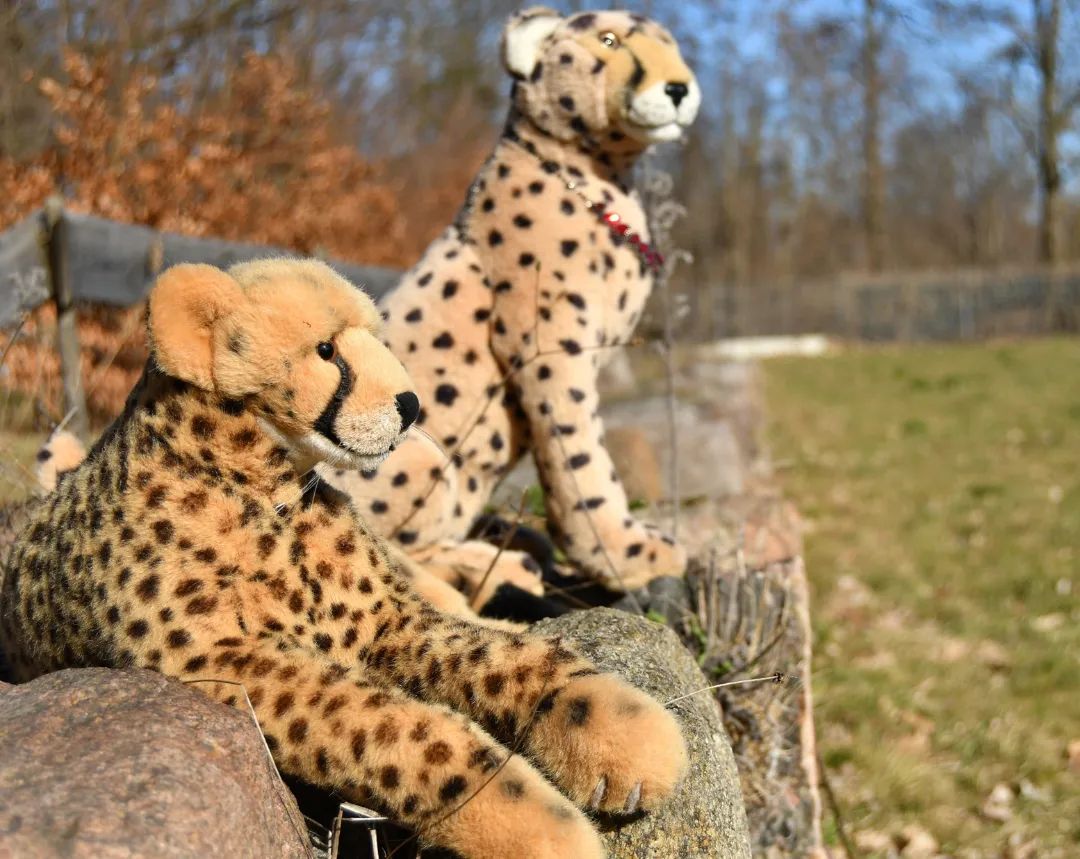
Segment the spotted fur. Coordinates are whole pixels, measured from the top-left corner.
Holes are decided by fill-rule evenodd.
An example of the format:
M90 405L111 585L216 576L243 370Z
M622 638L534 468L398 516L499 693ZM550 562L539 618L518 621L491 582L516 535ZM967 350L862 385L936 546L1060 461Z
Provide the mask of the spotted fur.
M0 580L0 645L20 681L63 667L146 667L191 682L226 704L243 707L249 699L279 768L355 801L378 806L431 841L470 859L601 857L599 838L577 805L593 804L612 812L654 807L668 795L686 765L678 724L657 703L551 639L492 628L442 612L422 597L392 548L371 532L343 494L309 478L316 460L372 469L400 439L409 415L410 378L378 339L378 317L369 299L318 262L270 261L222 271L206 266L179 266L165 273L149 296L151 358L122 415L87 456L38 507L11 549ZM517 742L530 760L510 752Z
M652 273L625 240L612 234L577 193L618 213L631 229L647 239L647 221L631 184L632 165L650 143L677 135L692 120L701 96L671 34L651 20L624 12L589 12L563 18L547 9L532 9L512 18L504 35L504 61L515 82L507 127L473 184L458 222L440 237L383 303L386 342L408 369L425 404L418 422L430 437L412 436L378 473L339 478L377 530L392 537L426 567L471 594L492 564L493 549L464 540L471 522L481 513L498 481L529 451L535 458L546 495L550 530L568 556L597 580L616 590L639 586L658 575L683 573L686 555L669 538L631 517L626 496L602 442L603 428L598 413L597 371L616 346L629 341L653 284ZM539 590L534 567L519 553L505 553L489 577L482 602L503 580Z

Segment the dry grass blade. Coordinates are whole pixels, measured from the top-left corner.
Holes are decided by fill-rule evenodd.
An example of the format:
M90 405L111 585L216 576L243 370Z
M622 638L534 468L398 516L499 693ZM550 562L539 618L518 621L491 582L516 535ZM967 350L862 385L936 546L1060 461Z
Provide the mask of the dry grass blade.
M664 706L668 706L679 701L710 691L722 688L734 686L770 682L777 684L783 684L788 676L781 672L777 672L773 674L759 677L736 680L713 684L683 695L677 697L664 702Z
M847 859L856 859L859 855L847 831L846 822L826 771L822 757L819 749L815 749L815 754L820 784L830 808L839 838L844 850Z
M1 369L6 361L11 348L16 341L30 316L30 311L26 311L20 318L15 328L10 335L8 340L0 354L0 367Z

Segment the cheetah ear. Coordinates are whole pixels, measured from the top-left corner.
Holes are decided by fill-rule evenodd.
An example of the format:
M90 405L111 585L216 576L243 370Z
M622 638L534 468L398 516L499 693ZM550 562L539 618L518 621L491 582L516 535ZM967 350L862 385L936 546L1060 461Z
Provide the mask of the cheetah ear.
M166 373L208 391L214 391L214 333L219 321L247 303L247 299L240 285L226 273L212 266L203 264L181 264L170 268L159 277L149 296L148 330L151 352L158 366Z
M502 43L502 54L504 65L513 77L528 78L532 73L536 64L540 59L542 43L553 33L563 20L557 12L546 7L533 7L517 14L510 19L504 31Z

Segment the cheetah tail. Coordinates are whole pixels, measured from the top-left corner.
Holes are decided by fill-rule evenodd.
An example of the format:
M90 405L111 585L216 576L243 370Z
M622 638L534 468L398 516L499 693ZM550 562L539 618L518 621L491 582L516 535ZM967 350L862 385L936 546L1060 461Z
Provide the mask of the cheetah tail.
M47 439L36 455L36 466L35 471L40 492L48 493L53 491L66 474L78 467L86 456L86 448L76 435L65 430L58 430Z

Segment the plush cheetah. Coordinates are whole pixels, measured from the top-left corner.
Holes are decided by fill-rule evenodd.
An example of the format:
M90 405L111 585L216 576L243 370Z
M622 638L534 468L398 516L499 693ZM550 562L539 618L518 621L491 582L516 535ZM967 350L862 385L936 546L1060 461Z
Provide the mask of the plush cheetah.
M685 747L673 716L645 694L598 670L556 640L485 627L448 615L425 600L342 494L309 477L315 462L371 470L397 445L420 407L406 372L379 340L379 315L367 297L317 261L272 261L243 264L226 273L205 265L180 265L164 273L150 294L148 316L151 358L123 413L84 460L43 502L11 549L0 585L0 642L20 680L65 667L97 665L150 668L192 682L226 704L243 706L247 693L279 768L356 801L378 805L431 841L470 859L601 857L600 839L578 806L620 813L655 807L670 793L686 765Z
M670 34L656 22L625 12L587 12L566 18L541 7L512 17L503 36L503 61L514 80L509 118L494 151L474 181L461 214L384 301L385 340L415 380L423 406L417 422L428 436L413 434L377 473L335 476L378 532L392 537L426 567L471 593L494 562L495 547L463 539L501 477L531 449L545 490L550 531L570 559L607 587L617 590L638 587L657 575L683 573L686 555L669 538L631 518L626 497L602 443L603 429L598 415L597 372L615 345L629 341L660 267L660 256L649 246L645 215L630 183L634 162L651 143L676 139L693 120L700 102L699 88ZM474 596L483 604L501 582L538 589L528 558L505 552L487 580L488 591Z

